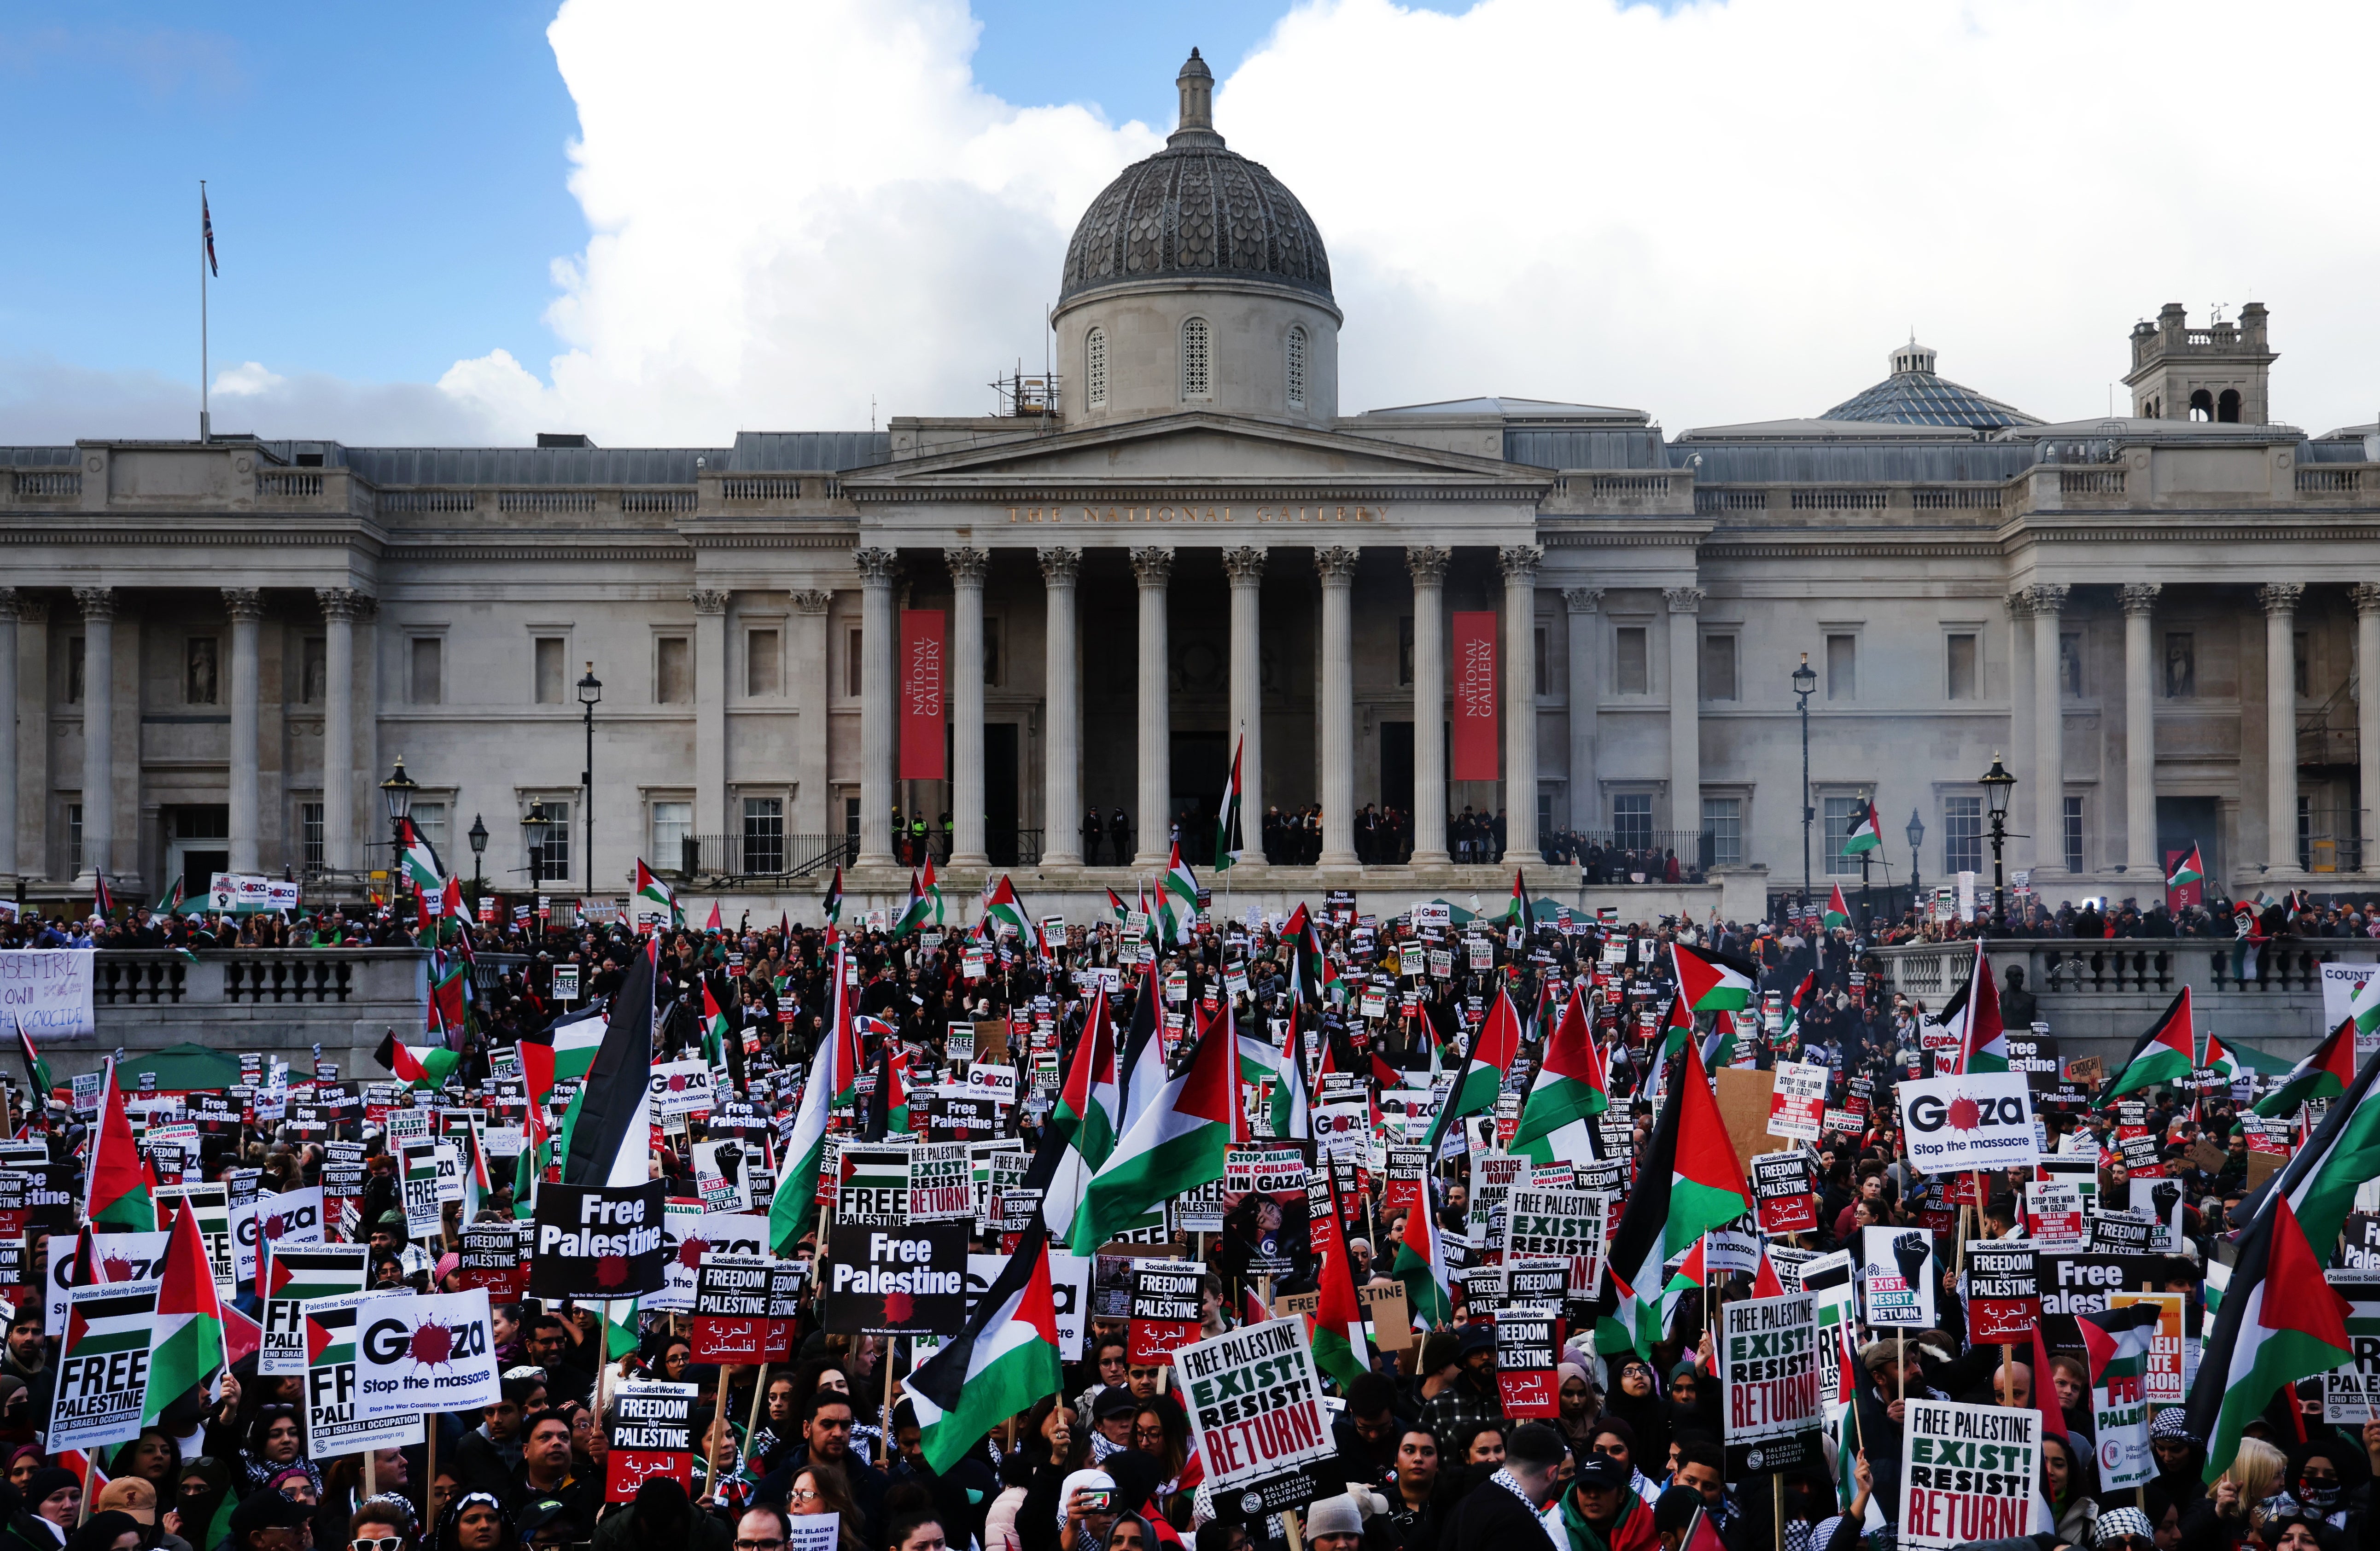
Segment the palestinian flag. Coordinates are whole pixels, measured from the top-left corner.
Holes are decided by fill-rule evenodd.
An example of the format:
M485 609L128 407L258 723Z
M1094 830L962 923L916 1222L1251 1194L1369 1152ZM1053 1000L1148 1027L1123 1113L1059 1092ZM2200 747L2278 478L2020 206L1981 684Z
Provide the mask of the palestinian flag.
M154 1199L155 1177L133 1139L123 1093L116 1081L115 1061L111 1058L105 1068L98 1129L93 1142L83 1218L96 1230L119 1232L157 1230Z
M1583 992L1574 988L1545 1050L1544 1061L1524 1103L1511 1147L1517 1151L1525 1144L1548 1137L1566 1125L1605 1112L1609 1107L1608 1078L1585 1009Z
M1847 835L1841 854L1848 856L1856 855L1879 849L1882 843L1880 819L1872 799L1863 803L1863 812Z
M1038 956L1047 953L1038 926L1029 916L1008 875L1003 874L986 898L984 923L993 928L996 937L998 927L1004 926L1016 933L1021 943L1031 946Z
M1509 924L1525 928L1530 925L1530 906L1523 872L1516 866L1515 878L1504 918Z
M2370 1034L2380 1027L2380 975L2363 979L2350 990L2348 1012L2359 1034Z
M1662 1286L1661 1318L1663 1330L1669 1328L1678 1303L1683 1293L1704 1287L1710 1276L1706 1259L1707 1244L1705 1239L1697 1239Z
M2009 1052L1991 967L1985 954L1982 941L1978 939L1972 965L1960 1069L1963 1072L2003 1072L2010 1070Z
M1186 940L1189 924L1198 912L1198 886L1194 873L1182 857L1180 846L1177 841L1172 845L1168 871L1160 881L1160 908L1169 940L1178 943Z
M433 1089L441 1086L459 1064L460 1052L433 1046L408 1046L399 1041L392 1030L386 1033L374 1056L383 1068L413 1088Z
M1717 952L1698 950L1681 943L1672 943L1672 953L1680 992L1690 1012L1741 1011L1752 1005L1758 971L1750 963Z
M1508 993L1500 986L1483 1024L1473 1034L1470 1051L1462 1071L1432 1124L1426 1144L1433 1159L1448 1129L1456 1120L1493 1109L1501 1091L1502 1081L1518 1058L1520 1022Z
M1623 1288L1618 1315L1638 1351L1649 1358L1653 1345L1663 1338L1659 1295L1668 1259L1718 1228L1752 1210L1742 1166L1730 1139L1698 1052L1689 1041L1681 1075L1668 1093L1610 1247L1609 1264Z
M2380 1074L2380 1059L2366 1062L2342 1094L2327 1107L2321 1123L2279 1172L2252 1195L2233 1218L2253 1225L2278 1199L2284 1199L2302 1227L2307 1242L2331 1247L2343 1228L2359 1185L2380 1176L2380 1086L2375 1086L2375 1074ZM2234 1298L2244 1285L2236 1268L2232 1279ZM2235 1266L2245 1265L2244 1248Z
M923 879L923 890L926 896L931 900L934 924L939 927L943 924L945 917L945 900L937 878L932 857L929 854L926 859Z
M829 887L821 902L823 918L831 925L839 925L844 904L843 873L839 863L834 868Z
M602 1302L606 1355L606 1361L616 1361L636 1352L641 1344L639 1331L641 1298Z
M178 913L187 897L187 878L176 878L172 887L161 899L153 913L157 915L169 915Z
M1305 1084L1302 1059L1302 1022L1313 1014L1293 1000L1281 1050L1275 1052L1263 1046L1273 1058L1272 1072L1276 1079L1269 1117L1270 1128L1274 1138L1312 1142L1313 1136L1310 1097ZM1326 1046L1326 1054L1336 1046Z
M1245 847L1241 830L1242 782L1242 762L1245 747L1244 733L1234 748L1226 784L1220 805L1213 869L1219 873L1239 863Z
M1305 903L1301 901L1283 926L1281 939L1293 944L1291 976L1293 998L1319 1002L1337 995L1339 975L1323 947L1317 924L1313 920Z
M2212 1075L2226 1091L2241 1070L2241 1063L2210 1029L2205 1037L2204 1048L2199 1065L2199 1072Z
M1779 1274L1769 1254L1767 1242L1764 1238L1761 1243L1751 1295L1755 1299L1779 1297L1787 1295Z
M432 844L408 818L399 820L403 848L399 862L403 880L411 885L419 896L438 895L443 900L445 874Z
M449 954L443 950L432 950L429 969L431 983L428 1000L426 1029L451 1040L460 1038L465 1032L470 986L468 966L462 954Z
M1795 1036L1806 1012L1816 996L1815 973L1809 972L1786 1000L1781 1036L1789 1039Z
M770 1210L771 1253L790 1258L802 1237L812 1229L817 1214L816 1190L833 1103L840 1091L856 1084L857 1062L856 1041L851 1031L851 1010L845 996L844 965L848 947L837 949L833 969L832 1036L820 1041L801 1093Z
M1439 1203L1435 1177L1424 1176L1424 1203L1406 1211L1390 1274L1404 1284L1412 1315L1433 1327L1444 1326L1451 1317L1451 1281L1435 1217Z
M2074 1317L2086 1350L2090 1384L2095 1387L2102 1387L2107 1377L2138 1378L2143 1374L2157 1329L2160 1312L2155 1304L2139 1304L2095 1313L2077 1313Z
M635 955L611 1004L606 1031L574 1104L562 1164L561 1182L576 1186L642 1186L650 1177L651 1115L651 1056L658 934Z
M2184 985L2155 1024L2137 1041L2105 1097L2109 1099L2158 1084L2186 1083L2196 1067L2197 1042L2194 1036L2190 988Z
M715 899L706 920L703 929L707 932L717 932L722 930L723 926L720 903Z
M703 1019L700 1049L706 1064L716 1066L723 1061L725 1049L731 1036L727 1016L720 1006L712 991L710 980L707 975L700 983Z
M1319 1294L1318 1307L1308 1318L1307 1333L1315 1362L1321 1373L1347 1386L1371 1370L1370 1346L1365 1333L1363 1307L1356 1294L1338 1193L1330 1168L1322 1167L1330 1206L1325 1219L1311 1224Z
M862 1140L881 1141L891 1133L907 1134L911 1130L910 1097L906 1045L896 1039L888 1041L880 1054L876 1088L869 1120Z
M640 856L636 864L634 894L636 899L663 907L668 921L674 924L677 919L677 906L673 889L653 873Z
M198 1230L195 1209L186 1202L174 1215L163 1266L141 1418L143 1427L156 1423L176 1400L206 1383L226 1364L224 1315L206 1244Z
M46 1106L57 1085L49 1065L38 1051L19 1015L14 1019L22 1054L37 1109Z
M1000 1423L1060 1392L1062 1381L1049 1242L1043 1233L1029 1230L981 1298L961 1331L907 1376L906 1387L919 1428L921 1451L935 1473L947 1472Z
M896 937L916 930L923 925L930 906L923 889L918 873L913 869L908 898L900 915L888 928L888 936Z
M94 871L94 902L93 914L104 920L113 920L114 902L104 871Z
M2245 1426L2262 1414L2282 1387L2351 1362L2355 1352L2344 1323L2350 1305L2325 1280L2322 1261L2286 1194L2277 1194L2244 1232L2213 1334L2207 1339L2187 1407L2190 1431L2208 1440L2204 1475L2211 1484L2233 1459ZM2334 1243L2336 1227L2321 1242Z
M550 1032L552 1075L546 1085L549 1091L554 1082L570 1079L584 1079L602 1041L608 1019L603 1012L591 1011L569 1022L554 1024Z
M1110 909L1119 925L1124 923L1133 910L1132 906L1123 902L1111 887L1106 891Z
M2180 889L2190 884L2203 882L2204 878L2204 866L2199 846L2194 842L2188 854L2178 861L2167 880L2168 889Z
M2355 1080L2355 1048L2356 1024L2351 1017L2343 1021L2308 1057L2299 1062L2278 1087L2254 1105L2252 1112L2266 1119L2293 1117L2308 1100L2338 1097Z
M1822 915L1823 927L1829 930L1839 927L1849 927L1852 923L1852 915L1840 882L1831 887L1830 894Z
M1091 1179L1113 1149L1115 1140L1123 1129L1118 1049L1112 1015L1103 988L1095 991L1067 1077L1051 1115L1050 1134L1033 1156L1023 1188L1040 1192L1041 1219L1052 1241L1066 1244ZM1135 1032L1145 1017L1154 1036L1154 1007L1145 996L1135 1010Z
M1152 1206L1222 1178L1237 1112L1236 1048L1233 1039L1210 1035L1202 1038L1183 1073L1168 1081L1122 1134L1113 1151L1091 1180L1075 1225L1075 1243L1098 1246L1145 1215Z

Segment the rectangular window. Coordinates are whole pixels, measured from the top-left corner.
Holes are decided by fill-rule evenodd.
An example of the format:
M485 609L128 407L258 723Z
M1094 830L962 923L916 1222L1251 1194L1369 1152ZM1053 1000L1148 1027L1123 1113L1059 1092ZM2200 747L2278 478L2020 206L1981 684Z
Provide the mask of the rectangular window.
M782 694L782 663L779 631L772 629L753 629L747 632L746 640L747 676L746 692L749 697L772 697Z
M1732 701L1738 698L1736 637L1731 635L1705 636L1702 645L1700 697L1704 701Z
M2163 678L2167 698L2182 698L2193 697L2195 693L2194 660L2194 635L2187 632L2168 632L2165 637L2164 666Z
M2058 674L2062 696L2069 699L2081 699L2083 695L2082 655L2082 637L2078 634L2060 634Z
M656 643L656 702L662 704L689 704L694 699L690 640L686 637L660 637Z
M67 806L68 877L79 877L82 871L83 840L83 805L78 803Z
M187 637L185 662L185 703L192 706L219 704L220 641L215 636Z
M1653 844L1652 812L1653 796L1651 793L1622 793L1613 796L1613 844L1624 850L1649 850Z
M531 878L534 882L560 881L569 878L571 866L570 848L572 804L566 800L545 799L542 803L542 821L524 824L524 832Z
M2293 636L2293 681L2295 697L2301 699L2311 697L2311 654L2310 633L2297 631Z
M855 626L847 632L846 658L845 661L846 698L858 699L864 695L864 673L863 630Z
M67 645L65 703L68 705L82 705L85 699L85 667L86 639L79 635L67 638Z
M1859 875L1861 870L1858 855L1845 855L1843 849L1852 830L1865 811L1865 800L1853 796L1828 796L1823 799L1825 871L1831 875Z
M697 870L699 859L687 850L686 842L693 839L692 805L690 801L655 801L650 807L650 843L655 866L688 872Z
M1827 638L1827 699L1851 701L1856 698L1857 637L1850 635L1829 635Z
M856 794L845 796L844 804L844 828L846 845L852 854L856 854L861 830L859 798Z
M1549 633L1546 626L1539 624L1535 627L1533 634L1533 665L1536 692L1541 694L1551 680L1548 657Z
M325 849L324 831L324 804L317 802L301 804L299 809L302 854L304 865L310 869L320 870L324 865Z
M2064 864L2070 874L2080 874L2083 869L2083 797L2070 794L2063 799L2063 851Z
M1706 797L1703 802L1703 829L1709 839L1712 866L1739 866L1742 862L1742 799L1733 797Z
M565 703L566 691L565 639L562 637L537 637L533 643L534 699L537 704L558 705Z
M1622 695L1645 695L1650 693L1646 628L1642 626L1621 626L1616 630L1616 691Z
M448 845L449 805L443 801L417 801L411 806L410 817L418 831L436 850L442 863L451 871L455 864Z
M307 636L300 644L299 704L321 705L326 697L327 672L325 637Z
M413 704L438 704L442 698L443 644L441 637L415 637L409 642L410 652L408 698Z
M1977 676L1977 636L1972 634L1952 634L1948 638L1948 698L1953 702L1978 699Z
M783 798L747 796L743 801L743 872L747 875L771 875L783 872L785 855Z
M1983 799L1979 796L1950 796L1943 798L1943 867L1949 876L1962 871L1981 871L1983 856Z

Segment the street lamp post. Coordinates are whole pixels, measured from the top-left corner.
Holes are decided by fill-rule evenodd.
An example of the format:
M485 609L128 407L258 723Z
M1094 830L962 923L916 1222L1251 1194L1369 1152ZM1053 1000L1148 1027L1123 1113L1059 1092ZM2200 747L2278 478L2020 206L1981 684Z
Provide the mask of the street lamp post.
M592 851L593 795L592 787L593 737L593 710L601 699L601 683L593 673L590 660L585 674L577 685L578 697L584 709L586 745L586 767L582 773L587 886L590 896L596 890L596 874Z
M2004 768L1999 754L1996 751L1992 767L1979 781L1985 792L1994 859L1994 922L1996 930L2006 931L2003 850L2007 835L2005 821L2013 786L2017 779Z
M1799 665L1790 677L1797 698L1801 725L1803 781L1802 827L1803 831L1803 862L1804 882L1802 899L1802 914L1806 917L1810 910L1812 892L1811 833L1814 813L1810 798L1809 722L1809 700L1816 686L1817 676L1809 664L1807 652L1803 652Z
M1920 895L1920 851L1925 830L1917 809L1912 807L1912 815L1904 832L1912 853L1911 878L1912 908L1917 908Z
M489 838L489 833L480 816L475 813L474 822L467 836L474 857L474 878L472 909L476 911L478 899L484 892L483 856Z
M393 774L381 783L392 826L393 846L390 873L392 910L395 905L403 884L407 830L418 785L406 772L403 758L400 754L395 759Z

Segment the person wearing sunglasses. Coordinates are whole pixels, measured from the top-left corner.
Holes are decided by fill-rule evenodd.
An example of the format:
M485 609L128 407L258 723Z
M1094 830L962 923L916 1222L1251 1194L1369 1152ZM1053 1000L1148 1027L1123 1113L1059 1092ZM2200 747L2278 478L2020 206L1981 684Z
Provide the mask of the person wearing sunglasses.
M374 1498L369 1500L351 1516L348 1529L346 1551L416 1551L409 1521L402 1521L396 1509L387 1499Z

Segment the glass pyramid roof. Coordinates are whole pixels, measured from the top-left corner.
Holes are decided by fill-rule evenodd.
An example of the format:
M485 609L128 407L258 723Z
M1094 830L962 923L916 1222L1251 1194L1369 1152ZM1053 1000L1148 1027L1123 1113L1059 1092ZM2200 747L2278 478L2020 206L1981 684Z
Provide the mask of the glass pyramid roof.
M1980 430L2042 424L2038 418L1935 373L1935 352L1913 343L1892 352L1892 375L1824 413L1823 419L1959 427Z

